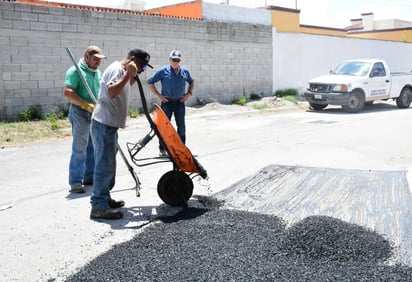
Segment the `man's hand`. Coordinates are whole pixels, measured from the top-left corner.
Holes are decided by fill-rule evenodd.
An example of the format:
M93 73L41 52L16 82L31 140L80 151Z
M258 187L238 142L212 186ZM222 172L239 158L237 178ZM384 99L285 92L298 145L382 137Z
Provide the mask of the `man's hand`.
M185 102L190 98L191 94L190 93L186 93L185 96L184 94L180 100L180 102L184 103Z
M126 70L130 79L135 77L137 74L137 68L136 64L132 61L130 61L126 66Z
M95 105L92 103L88 103L87 101L83 100L81 106L80 105L81 109L82 109L87 111L91 113L93 112Z
M161 101L166 103L170 101L169 100L167 97L160 94L158 94L158 97Z

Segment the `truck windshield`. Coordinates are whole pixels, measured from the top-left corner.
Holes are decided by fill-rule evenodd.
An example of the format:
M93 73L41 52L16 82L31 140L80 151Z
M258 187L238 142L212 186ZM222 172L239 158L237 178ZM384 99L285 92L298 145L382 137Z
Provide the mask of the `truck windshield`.
M365 62L349 61L351 62L344 62L337 67L333 72L338 75L348 75L359 76L363 76L367 75L370 69L371 65L371 63Z

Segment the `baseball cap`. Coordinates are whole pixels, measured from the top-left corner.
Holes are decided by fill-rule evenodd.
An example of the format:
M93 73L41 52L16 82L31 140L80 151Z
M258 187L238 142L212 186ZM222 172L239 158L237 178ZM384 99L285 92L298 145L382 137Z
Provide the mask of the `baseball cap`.
M181 55L180 51L176 50L172 50L174 51L171 51L170 56L171 59L180 59L181 61Z
M85 51L85 54L93 55L94 56L101 59L106 58L108 58L104 55L103 55L102 51L99 47L92 45L90 46L88 46Z
M129 51L128 57L131 58L129 57L133 56L139 60L143 65L147 65L148 67L152 68L154 67L149 64L150 58L150 56L145 50L137 48Z

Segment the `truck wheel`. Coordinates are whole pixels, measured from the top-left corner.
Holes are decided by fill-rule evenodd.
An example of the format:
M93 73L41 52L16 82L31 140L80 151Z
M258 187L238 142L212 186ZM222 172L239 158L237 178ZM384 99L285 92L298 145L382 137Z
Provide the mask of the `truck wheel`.
M401 92L398 98L396 98L396 103L399 108L407 108L410 106L412 98L412 91L408 88L404 88Z
M314 110L323 110L326 106L327 108L327 104L324 105L322 104L309 103L311 108Z
M355 90L349 95L348 100L346 105L342 105L343 110L346 112L352 113L356 113L362 110L364 106L365 102L365 98L362 92L357 90Z

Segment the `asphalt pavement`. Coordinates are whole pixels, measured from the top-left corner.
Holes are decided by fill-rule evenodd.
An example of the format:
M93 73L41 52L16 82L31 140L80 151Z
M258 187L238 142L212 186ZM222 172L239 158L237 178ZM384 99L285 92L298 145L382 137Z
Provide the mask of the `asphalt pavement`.
M206 109L188 109L187 123L188 147L208 172L209 179L194 178L194 195L216 196L225 201L228 208L279 215L287 219L290 224L311 215L328 215L378 231L395 243L399 250L392 262L410 265L412 234L412 206L409 169L412 165L412 156L401 148L383 152L378 148L370 148L371 152L350 146L377 135L359 134L353 140L348 134L343 137L352 144L326 145L325 131L342 130L356 119L366 121L365 115L352 116L336 112L316 113L294 108L286 108L262 111L251 108L233 108L226 110L219 105L209 105ZM161 176L172 168L170 162L140 167L133 164L142 185L141 196L136 198L135 183L122 159L118 156L117 181L112 193L113 198L125 200L124 219L111 221L94 221L89 219L91 186L85 194L72 194L68 193L67 172L71 142L70 138L32 143L0 150L0 157L3 165L0 174L0 206L2 251L0 255L0 274L5 281L61 281L96 257L123 242L130 240L158 217L178 213L181 209L163 204L157 194L156 185ZM149 125L143 116L128 122L128 127L120 131L119 143L126 153L127 142L136 142L149 132ZM158 153L156 137L141 152L142 156L155 157ZM317 154L307 149L325 145L324 154ZM395 112L390 108L386 115L412 114L412 110ZM192 206L200 205L195 197L188 202ZM336 158L326 158L332 151L336 153ZM375 150L382 152L379 156L374 157ZM332 197L332 191L341 191ZM409 130L403 127L398 132ZM289 126L290 121L296 129ZM315 135L314 130L321 130Z

